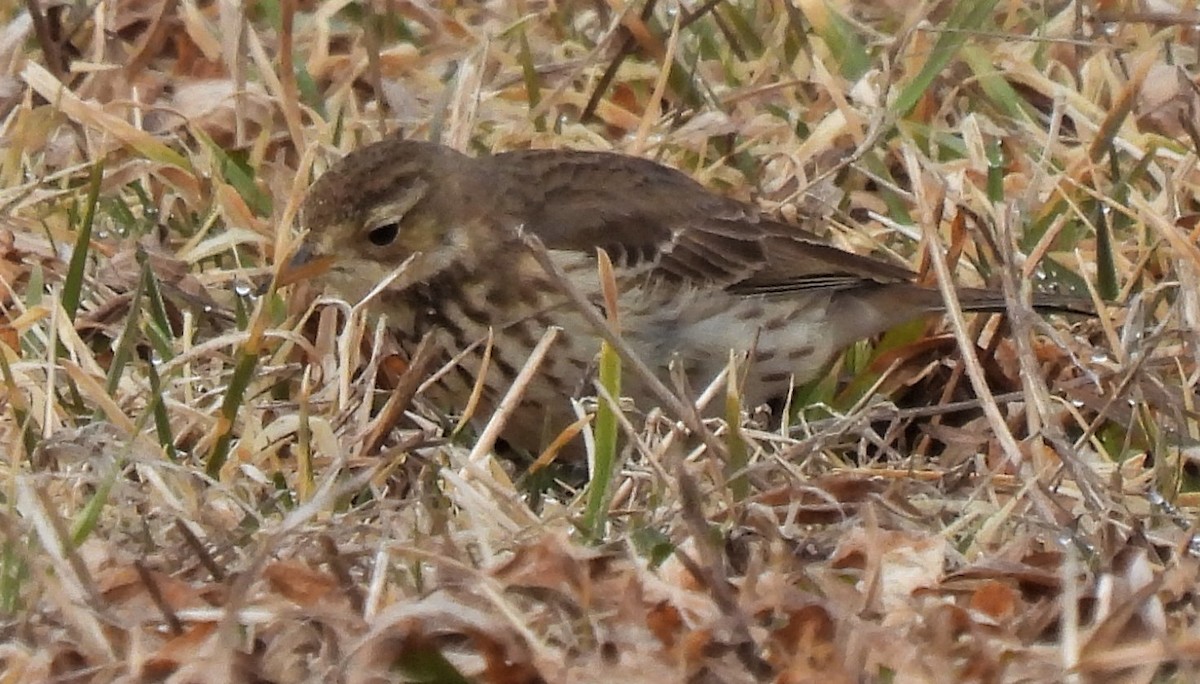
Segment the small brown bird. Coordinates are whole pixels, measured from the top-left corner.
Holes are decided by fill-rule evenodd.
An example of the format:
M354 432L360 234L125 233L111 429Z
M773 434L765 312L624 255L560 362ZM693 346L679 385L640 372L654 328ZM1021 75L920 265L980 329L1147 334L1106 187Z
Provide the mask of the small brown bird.
M519 229L537 236L574 285L599 307L602 303L596 249L604 248L615 264L623 337L649 367L664 376L672 360L681 363L693 387L703 387L727 364L731 350L754 353L743 391L748 407L784 396L791 385L816 378L846 345L944 307L938 291L915 284L908 269L834 248L805 230L761 216L755 207L715 194L681 172L648 160L611 153L559 150L525 150L473 158L441 145L392 137L349 154L313 184L300 213L307 240L294 263L320 261L328 266L326 285L352 303L361 299L407 260L408 264L375 301L409 352L428 331L437 330L447 359L475 344L475 349L440 381L432 397L449 409L463 407L477 379L489 329L494 337L480 415L488 415L549 325L563 329L504 434L509 443L535 451L571 419L568 397L587 393L601 338L543 269L519 235ZM966 310L1002 310L1004 300L994 292L962 288L959 295ZM651 399L637 384L623 388L642 407ZM1047 295L1034 303L1051 308L1067 306Z

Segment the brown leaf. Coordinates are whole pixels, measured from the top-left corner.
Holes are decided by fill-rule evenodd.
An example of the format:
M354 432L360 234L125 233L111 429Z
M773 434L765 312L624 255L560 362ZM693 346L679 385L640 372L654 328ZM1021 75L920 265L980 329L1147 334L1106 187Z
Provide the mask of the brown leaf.
M648 628L663 645L670 649L676 645L680 633L684 627L683 620L679 610L666 601L660 601L659 603L651 607L646 616L646 624Z
M593 569L606 558L603 554L574 544L561 535L544 535L536 543L519 547L510 560L491 572L494 577L512 586L545 588L560 592L585 606L590 604Z
M1020 598L1010 585L997 581L989 581L982 585L970 597L970 608L986 615L999 622L1009 620L1017 611Z
M315 604L326 599L338 589L337 579L330 574L313 570L301 563L290 561L278 561L267 566L262 574L275 591L302 607L311 607Z
M154 681L164 679L185 664L195 661L196 655L216 629L217 623L201 622L188 625L183 633L168 640L152 655L143 664L142 674L147 680Z
M836 642L837 630L833 617L825 607L814 604L789 612L785 625L771 634L771 645L768 659L779 674L776 680L777 684L795 684L820 681L829 684L855 681L843 667L840 650Z

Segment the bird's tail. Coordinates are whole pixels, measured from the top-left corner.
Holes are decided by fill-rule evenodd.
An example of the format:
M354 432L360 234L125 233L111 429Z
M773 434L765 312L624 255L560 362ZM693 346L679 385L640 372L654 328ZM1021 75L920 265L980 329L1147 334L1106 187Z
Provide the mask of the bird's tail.
M912 319L945 312L946 304L939 290L913 284L892 283L871 288L860 288L833 298L830 307L839 311L839 315L830 317L836 324L829 329L836 346L843 346L855 340L873 336ZM977 288L958 288L956 292L962 309L967 312L1006 312L1008 308L1004 294L996 290ZM1091 302L1082 298L1050 293L1041 293L1033 295L1032 306L1038 311L1094 316L1096 312Z
M1034 310L1046 313L1058 313L1095 316L1097 312L1092 301L1081 297L1051 293L1034 293L1031 297L1031 303ZM1008 310L1007 302L1004 293L996 290L980 288L960 288L956 290L964 311L981 312L1003 312ZM943 310L946 304L941 300L940 293L935 293L938 300L934 310Z

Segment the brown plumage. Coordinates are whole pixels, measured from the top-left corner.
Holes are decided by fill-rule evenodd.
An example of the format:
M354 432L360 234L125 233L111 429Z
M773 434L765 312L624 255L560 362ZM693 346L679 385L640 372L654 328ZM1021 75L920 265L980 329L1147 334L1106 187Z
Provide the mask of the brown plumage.
M755 352L743 392L749 406L783 395L791 384L812 380L847 344L943 308L937 291L914 284L910 270L832 247L802 229L763 217L754 207L713 193L681 172L647 160L617 154L562 150L529 150L472 158L444 146L392 137L348 155L313 184L301 211L302 226L309 231L300 261L330 256L326 284L349 301L357 302L410 257L410 263L379 297L376 304L409 349L428 331L437 330L448 358L493 333L494 345L483 400L484 415L493 407L547 326L558 325L563 331L506 434L509 441L534 450L567 421L571 394L591 394L590 375L600 339L534 259L518 235L519 228L538 236L568 277L598 306L601 302L595 250L604 247L616 266L624 338L651 368L664 375L672 358L680 361L694 386L703 386L726 365L731 350ZM448 409L462 408L480 370L482 344L436 387L434 398ZM1002 298L988 290L962 289L959 297L967 310L1002 309ZM1062 299L1043 295L1034 305L1071 308ZM635 383L625 389L642 406L650 399Z

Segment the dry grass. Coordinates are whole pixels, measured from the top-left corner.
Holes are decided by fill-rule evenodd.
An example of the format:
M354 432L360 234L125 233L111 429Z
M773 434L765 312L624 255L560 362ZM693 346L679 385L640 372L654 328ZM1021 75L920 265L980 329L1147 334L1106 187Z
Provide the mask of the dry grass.
M0 499L0 681L492 682L1193 681L1197 678L1196 411L1200 188L1195 10L1117 3L638 2L617 13L620 2L256 3L145 0L60 4L32 1L0 12L0 297L3 301ZM291 221L306 184L340 154L397 129L478 153L534 145L616 149L665 161L724 191L820 227L838 245L907 260L934 282L992 283L1010 294L1012 315L917 323L851 350L826 380L796 391L797 413L775 431L745 417L720 379L707 394L739 422L709 421L706 441L681 435L673 412L617 415L610 425L632 431L599 518L575 483L527 476L462 435L439 439L455 422L424 404L419 387L429 364L402 362L386 332L360 310L265 286L294 243ZM1096 298L1099 318L1036 317L1022 304L1031 285Z

